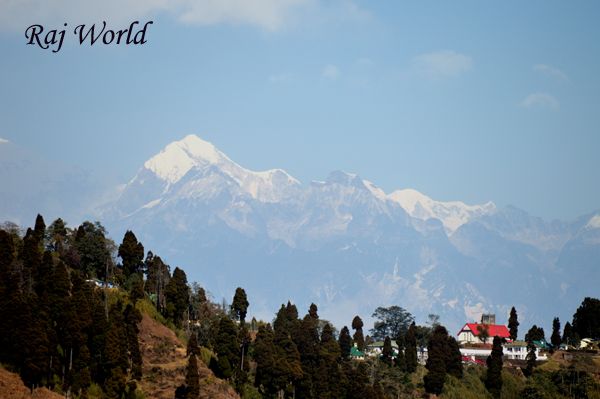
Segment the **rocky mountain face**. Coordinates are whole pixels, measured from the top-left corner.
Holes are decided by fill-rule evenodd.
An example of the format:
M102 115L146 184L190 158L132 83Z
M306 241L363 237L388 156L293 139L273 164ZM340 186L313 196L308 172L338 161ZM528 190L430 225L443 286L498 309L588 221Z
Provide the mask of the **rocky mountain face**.
M456 331L464 322L477 320L482 311L496 312L498 322L504 322L512 305L516 306L524 327L535 323L548 326L554 316L568 320L584 296L599 296L597 284L600 279L600 213L589 214L573 222L546 221L513 207L499 209L491 202L481 205L436 201L414 190L406 189L387 194L373 183L341 171L332 172L325 180L303 184L281 169L256 172L243 168L211 144L193 135L170 144L149 160L120 192L118 198L104 206L98 215L116 240L128 229L134 230L139 239L174 266L184 266L190 280L197 280L211 291L216 300L230 299L237 285L245 288L251 301L250 313L270 321L281 303L289 299L297 303L301 312L312 302L318 303L321 316L341 326L349 323L357 313L367 320L375 307L396 304L408 308L422 323L429 313L439 313L447 326Z

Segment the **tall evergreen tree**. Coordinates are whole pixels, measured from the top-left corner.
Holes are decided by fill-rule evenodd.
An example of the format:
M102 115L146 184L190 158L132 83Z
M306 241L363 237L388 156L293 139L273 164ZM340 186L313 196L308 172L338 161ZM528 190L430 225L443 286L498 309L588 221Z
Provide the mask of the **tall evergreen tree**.
M438 395L441 393L445 382L446 374L446 368L448 352L447 348L448 336L447 330L442 326L437 326L432 333L428 343L428 358L426 364L428 372L424 377L424 384L426 392Z
M403 335L399 335L396 339L397 348L398 348L397 354L395 360L395 365L398 369L402 371L406 371L406 364L405 353L406 349L405 344L405 336Z
M519 325L517 312L514 306L511 309L508 321L508 327L510 334L511 341L512 340L516 340L518 335L518 327Z
M525 371L524 369L524 374L528 377L530 377L533 373L533 371L536 365L537 356L536 355L536 348L532 341L529 341L527 347L528 352L526 357L527 365Z
M260 326L256 338L254 345L254 356L257 366L256 365L255 385L261 393L270 396L274 396L285 385L282 381L282 371L280 370L282 362L278 361L274 341L274 334L269 323L264 326Z
M131 372L132 379L141 380L142 376L142 358L138 338L139 331L138 324L142 319L142 315L135 307L130 304L128 304L125 309L124 314L127 344L129 359L129 368Z
M526 334L525 336L525 340L526 342L535 341L545 340L545 334L543 328L536 326L538 325L533 325L530 329Z
M181 268L176 267L170 280L165 289L166 305L166 312L168 317L172 319L176 326L181 326L186 312L188 310L190 293L185 272Z
M390 365L392 364L392 349L391 340L389 336L386 336L384 340L384 341L381 358L385 364Z
M144 249L143 245L138 241L133 231L127 230L124 236L123 240L118 249L118 255L122 260L123 272L126 279L134 273L141 273L143 271Z
M553 318L553 325L552 329L551 342L553 348L558 348L560 345L562 341L560 333L561 326L560 325L560 321L558 317Z
M354 342L357 344L357 348L361 351L364 351L365 347L365 341L362 329L364 325L362 320L358 315L356 316L355 316L352 322L352 329L355 331L353 337Z
M572 327L574 332L581 338L585 338L600 339L600 299L588 297L586 297L578 308L576 312L573 316L573 320Z
M339 398L342 394L339 384L341 378L341 374L338 365L338 361L341 355L340 348L333 335L333 329L329 323L325 323L321 334L319 354L319 363L316 375L314 377L314 388L317 398L332 399Z
M35 221L34 230L34 236L40 246L41 245L43 249L43 247L46 230L46 225L43 218L40 214L38 214Z
M238 340L238 334L236 328L232 320L225 316L220 318L218 332L215 341L215 348L218 358L221 377L226 379L232 377L239 370L240 358L240 343Z
M339 337L339 344L342 358L347 360L350 356L351 351L352 347L352 339L350 335L349 330L347 326L344 326L341 331Z
M245 319L247 314L247 310L249 306L249 303L247 299L246 293L244 289L240 287L237 287L235 293L232 303L231 308L236 320L239 320L242 325L245 323Z
M451 336L448 337L447 349L448 351L446 369L447 367L447 373L457 378L462 378L463 374L462 356L461 354L459 345L455 338Z
M186 392L185 399L198 399L200 394L199 372L198 367L197 359L195 354L191 354L188 359L188 364L187 368L185 381L186 385Z
M503 384L502 377L502 367L503 363L502 358L503 354L502 345L502 340L500 337L496 336L493 341L492 350L486 361L487 369L485 384L487 390L495 397L499 399Z
M573 345L574 344L573 335L573 331L571 323L567 321L565 324L562 337L562 342L563 342L569 345Z
M416 326L413 321L410 326L405 337L405 356L406 370L408 373L412 373L416 371L418 361L417 360L417 347L416 330Z

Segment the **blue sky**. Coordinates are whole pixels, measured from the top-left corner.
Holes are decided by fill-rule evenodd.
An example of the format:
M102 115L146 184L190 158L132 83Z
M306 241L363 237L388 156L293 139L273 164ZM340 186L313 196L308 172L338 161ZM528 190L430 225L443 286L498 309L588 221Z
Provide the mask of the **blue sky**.
M410 186L438 200L462 200L470 204L493 200L499 205L513 204L541 217L569 219L600 208L600 47L599 2L509 1L494 4L477 1L437 2L379 2L336 0L226 0L219 2L200 0L105 1L103 5L73 0L14 2L0 1L0 136L47 158L118 176L123 182L132 177L143 162L167 144L192 132L211 142L243 166L256 170L281 167L304 182L322 179L332 170L355 172L381 186L387 192ZM48 29L104 20L114 29L126 28L132 20L152 21L145 46L79 46L69 30L62 50L56 54L26 44L24 30L33 23L41 23Z

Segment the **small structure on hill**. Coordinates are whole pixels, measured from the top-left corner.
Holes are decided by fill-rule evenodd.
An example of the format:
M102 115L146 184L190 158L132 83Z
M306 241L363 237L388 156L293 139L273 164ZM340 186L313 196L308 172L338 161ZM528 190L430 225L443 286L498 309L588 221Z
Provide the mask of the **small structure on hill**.
M476 323L466 323L457 335L459 344L463 345L470 344L486 344L491 342L495 336L509 340L510 340L510 334L508 328L504 325Z

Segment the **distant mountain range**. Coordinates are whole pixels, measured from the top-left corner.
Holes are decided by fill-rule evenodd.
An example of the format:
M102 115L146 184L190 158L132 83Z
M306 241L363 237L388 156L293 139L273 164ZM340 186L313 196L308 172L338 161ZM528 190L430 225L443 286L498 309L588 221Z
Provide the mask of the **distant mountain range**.
M505 322L511 306L516 306L520 317L522 334L534 323L548 327L555 316L568 321L585 295L600 297L600 211L585 215L571 222L546 221L513 207L498 208L491 202L481 205L436 201L415 190L405 189L387 194L373 183L350 173L335 170L324 180L304 184L280 169L257 172L243 168L209 143L192 135L170 144L144 164L133 178L109 201L95 211L95 217L106 225L113 238L118 242L126 229L132 229L147 248L160 255L172 266L183 266L191 280L198 280L219 300L223 297L229 300L237 286L245 287L251 303L250 312L269 321L281 303L290 299L298 304L302 314L311 302L318 303L320 315L339 326L348 325L356 313L367 320L375 307L396 304L407 308L423 323L428 313L440 313L442 322L455 331L465 322L476 320L483 311L496 313L498 322ZM0 209L0 219L10 218L11 203Z
M569 319L584 295L600 295L600 213L585 215L573 222L545 221L513 207L499 209L491 202L481 205L436 201L415 190L405 189L387 194L373 183L350 173L335 170L324 180L303 184L281 169L258 172L246 170L209 143L193 135L170 144L148 161L122 190L118 199L102 208L100 217L114 232L132 228L149 248L155 249L174 265L183 265L193 279L201 281L218 298L229 298L237 285L245 287L253 301L254 311L267 318L288 298L297 302L302 310L312 301L318 304L322 315L340 325L349 323L356 313L367 318L376 306L398 304L408 309L423 320L428 313L440 313L445 323L456 329L463 322L476 320L482 311L495 312L502 323L512 304L516 306L525 326L534 323L549 325L554 315Z

